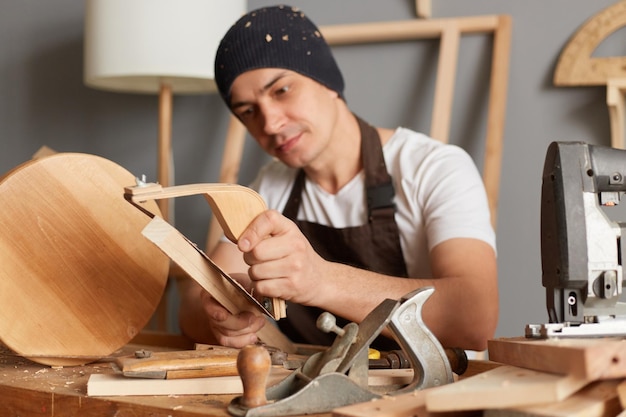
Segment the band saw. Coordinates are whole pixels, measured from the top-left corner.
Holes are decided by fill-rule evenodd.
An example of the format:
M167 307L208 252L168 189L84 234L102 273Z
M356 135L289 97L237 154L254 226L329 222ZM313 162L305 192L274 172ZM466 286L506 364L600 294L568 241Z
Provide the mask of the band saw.
M548 148L544 166L541 202L541 237L542 283L545 288L549 323L526 325L526 336L530 338L626 336L626 303L619 301L623 291L623 264L626 247L621 241L626 224L614 219L618 213L614 211L626 189L626 150L588 144L581 142L553 142Z

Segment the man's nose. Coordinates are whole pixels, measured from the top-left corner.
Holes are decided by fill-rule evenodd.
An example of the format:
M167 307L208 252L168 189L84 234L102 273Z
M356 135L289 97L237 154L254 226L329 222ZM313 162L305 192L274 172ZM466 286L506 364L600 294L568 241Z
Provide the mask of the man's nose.
M284 119L284 115L278 106L265 106L262 110L264 123L263 127L265 134L271 135L275 134L279 132L283 124Z

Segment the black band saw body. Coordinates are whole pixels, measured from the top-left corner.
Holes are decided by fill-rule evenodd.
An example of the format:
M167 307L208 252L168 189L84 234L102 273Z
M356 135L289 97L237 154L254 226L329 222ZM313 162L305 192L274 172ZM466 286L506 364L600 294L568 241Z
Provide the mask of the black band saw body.
M541 208L541 235L542 283L546 290L548 314L551 323L588 323L596 321L600 317L626 313L618 299L622 291L623 261L626 257L621 239L625 224L611 220L606 213L610 209L602 208L617 205L621 196L626 190L626 150L588 144L581 142L554 142L548 147L543 174Z

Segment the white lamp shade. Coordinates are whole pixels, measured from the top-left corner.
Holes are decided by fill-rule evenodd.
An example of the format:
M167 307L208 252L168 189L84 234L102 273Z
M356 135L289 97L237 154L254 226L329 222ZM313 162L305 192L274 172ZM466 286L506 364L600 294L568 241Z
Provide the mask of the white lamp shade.
M168 84L174 93L199 93L215 91L213 63L219 42L228 29L246 10L246 0L86 0L85 21L84 81L86 85L101 89L141 93L158 93L162 84Z

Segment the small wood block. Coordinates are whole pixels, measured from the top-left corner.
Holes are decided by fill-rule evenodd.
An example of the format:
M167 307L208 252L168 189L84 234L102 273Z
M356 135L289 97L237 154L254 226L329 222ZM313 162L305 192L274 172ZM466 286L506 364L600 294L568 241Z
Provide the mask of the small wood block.
M598 381L591 384L563 401L533 406L503 410L486 410L483 417L612 417L621 412L622 408L619 403L616 388L620 381L614 380L609 381Z
M549 374L512 366L504 365L475 376L431 390L426 397L426 406L428 411L451 411L474 410L515 407L548 403L562 400L587 385L589 381L578 377Z
M489 358L494 361L515 366L564 375L571 374L589 380L608 379L626 377L626 340L613 338L573 339L547 339L537 340L520 337L490 340L488 344Z

